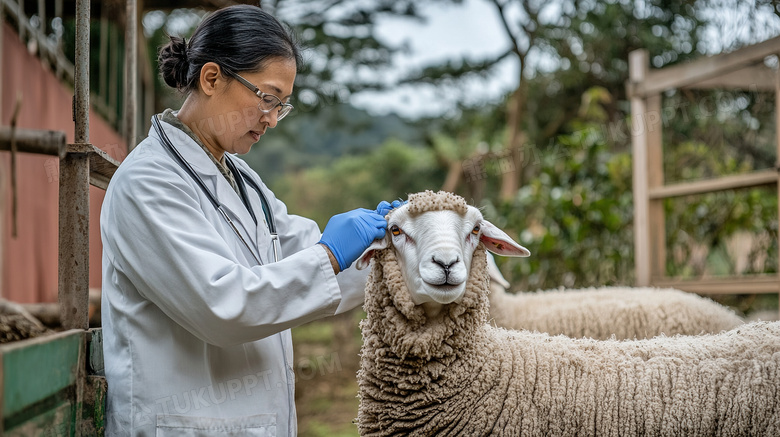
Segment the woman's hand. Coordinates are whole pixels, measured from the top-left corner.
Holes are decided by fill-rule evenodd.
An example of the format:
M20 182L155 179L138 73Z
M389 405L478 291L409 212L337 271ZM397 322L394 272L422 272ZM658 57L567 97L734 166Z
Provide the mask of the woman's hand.
M391 203L385 201L381 201L377 206L376 212L383 217L387 215L391 210L399 207L408 202L406 201L395 200Z
M384 217L377 211L360 208L333 216L328 222L319 242L327 247L336 259L340 270L345 270L364 252L375 239L383 238L386 232L387 222Z

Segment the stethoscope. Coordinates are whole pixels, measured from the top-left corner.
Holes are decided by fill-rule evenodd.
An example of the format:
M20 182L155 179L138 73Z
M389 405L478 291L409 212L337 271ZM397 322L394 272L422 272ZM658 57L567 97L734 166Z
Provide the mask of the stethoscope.
M216 197L208 188L203 181L168 138L156 116L152 118L154 127L163 145L179 164L192 178L200 187L214 207L224 219L258 264L263 264L255 252L225 211ZM257 226L257 219L248 197L244 180L248 182L257 193L261 201L264 215L269 230L273 250L274 262L278 261L278 252L277 248L278 236L270 204L263 192L253 178L244 171L238 169L232 162L228 155L225 155L226 164L234 175L242 200Z

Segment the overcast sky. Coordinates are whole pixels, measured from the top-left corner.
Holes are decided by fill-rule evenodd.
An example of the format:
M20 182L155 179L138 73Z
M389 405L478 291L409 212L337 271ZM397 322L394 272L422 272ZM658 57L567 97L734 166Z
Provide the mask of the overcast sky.
M386 78L389 83L409 72L445 59L459 59L465 56L475 60L482 60L506 51L510 45L494 6L488 0L464 0L460 5L420 2L419 11L427 20L423 22L399 18L383 18L376 29L377 36L393 46L407 45L410 50L396 55L395 77L390 74ZM501 63L492 76L467 82L465 94L452 95L453 91L424 85L408 85L382 92L364 92L351 96L350 103L376 114L394 112L409 118L416 118L422 115L445 115L455 107L457 100L472 103L495 101L517 86L517 60L511 55ZM709 11L704 13L705 18L718 22L706 33L704 49L709 55L731 49L735 41L760 41L780 34L780 19L772 12L770 4L756 14L754 1L734 0L719 0L720 10L716 12ZM147 13L144 19L147 32L161 24L165 18L163 13ZM185 31L174 28L177 20L170 20L168 26L173 35ZM174 12L191 16L193 11L179 10ZM529 63L545 61L531 56ZM554 14L555 8L546 8Z
M457 59L465 55L478 60L507 50L509 43L495 8L488 0L464 0L461 5L426 4L420 7L421 15L429 17L426 22L416 22L411 20L394 18L381 21L376 34L393 45L405 43L410 46L410 53L400 55L396 58L399 73L445 59ZM708 54L730 51L735 43L748 41L754 43L780 34L780 21L768 5L757 11L752 1L736 0L723 0L718 3L720 10L704 12L705 17L716 22L707 32L702 49ZM351 97L351 103L377 114L393 112L412 118L422 115L441 115L452 109L457 99L464 99L462 95L454 96L428 86L405 86L389 92L364 92ZM467 99L471 103L489 100L495 101L517 86L517 60L509 56L502 63L494 75L486 80L474 80L469 83Z
M420 6L421 15L429 17L427 21L421 22L397 18L382 20L377 30L377 36L394 45L408 44L411 52L397 56L398 72L406 71L444 59L457 59L465 55L475 59L481 59L506 51L509 45L496 11L489 2L482 0L464 0L463 4L455 6L429 5ZM391 92L364 92L352 97L351 103L374 113L394 112L412 118L422 115L438 115L453 107L455 96L435 91L432 87L420 86L405 86ZM517 85L517 67L515 59L508 59L503 62L495 75L486 80L476 80L469 82L469 99L473 102L497 99Z

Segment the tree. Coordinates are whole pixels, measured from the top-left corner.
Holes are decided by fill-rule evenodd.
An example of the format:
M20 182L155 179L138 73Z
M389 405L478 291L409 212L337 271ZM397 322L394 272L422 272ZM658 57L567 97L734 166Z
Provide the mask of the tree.
M523 163L523 144L543 145L560 133L569 120L576 118L580 100L586 89L595 85L603 87L615 98L607 104L611 119L624 116L618 105L625 95L624 82L627 77L628 52L638 48L649 48L656 67L673 63L694 56L706 22L699 17L696 0L677 1L655 0L636 2L626 0L594 1L566 0L486 0L496 9L510 44L507 51L489 59L453 61L423 68L406 80L440 83L482 74L508 57L518 62L517 88L508 96L506 106L507 128L506 153L512 156L517 169L527 168ZM515 195L523 174L519 171L503 173L499 197L506 200ZM540 59L545 59L544 67L539 66Z

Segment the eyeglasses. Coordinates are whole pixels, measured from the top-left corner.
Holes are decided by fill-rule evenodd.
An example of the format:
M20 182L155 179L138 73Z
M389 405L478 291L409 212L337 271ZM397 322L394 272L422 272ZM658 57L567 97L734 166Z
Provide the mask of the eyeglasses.
M256 94L261 100L258 104L258 109L266 115L278 107L279 109L277 115L277 121L281 120L290 113L293 108L292 104L282 102L280 98L274 95L262 92L259 88L236 73L232 73L235 78L245 86Z

